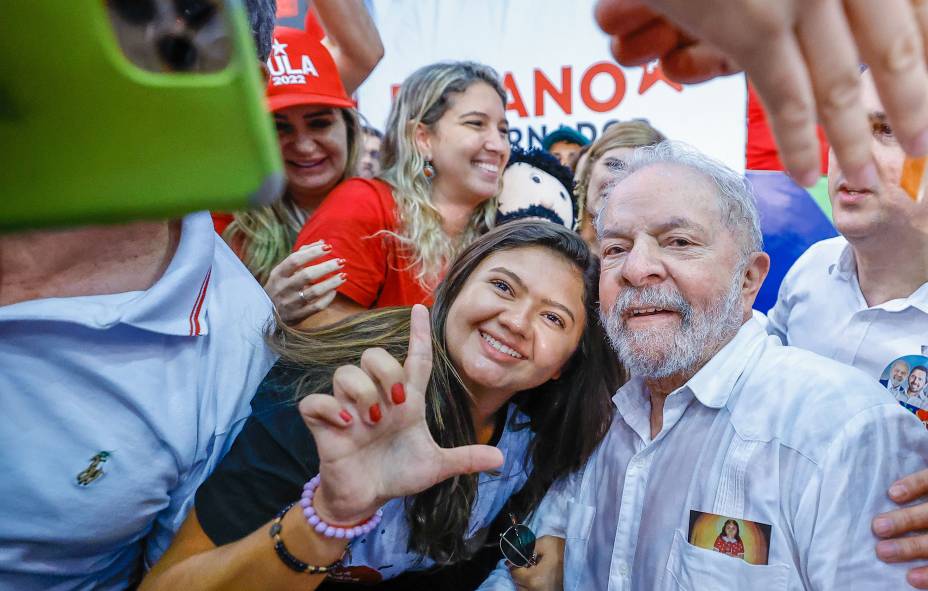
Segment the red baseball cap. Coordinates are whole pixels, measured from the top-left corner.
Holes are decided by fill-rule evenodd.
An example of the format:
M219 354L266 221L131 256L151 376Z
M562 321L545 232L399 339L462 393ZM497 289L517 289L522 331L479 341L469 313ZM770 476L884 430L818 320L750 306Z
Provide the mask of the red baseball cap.
M346 108L353 108L355 104L347 94L342 83L332 56L318 37L298 29L286 27L277 27L274 32L272 50L267 62L269 73L267 94L270 111L275 111L297 105L321 105Z

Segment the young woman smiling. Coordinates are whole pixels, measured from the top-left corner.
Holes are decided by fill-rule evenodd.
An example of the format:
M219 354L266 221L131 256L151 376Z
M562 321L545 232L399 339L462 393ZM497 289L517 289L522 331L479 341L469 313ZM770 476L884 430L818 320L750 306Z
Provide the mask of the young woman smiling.
M340 78L332 57L316 36L296 29L278 27L274 33L274 50L268 61L268 102L274 118L287 181L285 193L280 200L267 207L239 212L232 216L214 215L217 229L269 294L282 318L291 322L294 317L302 318L325 306L334 296L334 289L344 281L344 275L337 274L323 281L318 280L341 269L341 261L333 260L301 269L327 252L325 244L316 244L291 255L296 237L306 221L339 183L355 173L362 139L358 116Z
M506 94L495 71L486 66L467 61L433 64L419 69L403 82L390 113L381 150L382 171L377 179L351 179L338 186L300 232L295 249L322 240L333 247L329 257L345 259L346 281L337 288L338 295L327 309L308 318L302 326L319 326L370 308L431 302L432 292L450 260L490 225L495 213L494 197L499 191L502 172L509 157L508 125L505 116Z
M461 253L438 288L431 318L422 306L368 311L325 328L303 332L279 326L272 340L283 357L256 394L251 417L228 455L197 493L195 506L168 552L142 585L142 589L227 589L231 584L266 589L311 588L323 579L293 570L267 533L272 517L300 497L305 480L322 475L313 510L333 524L356 524L384 506L378 527L358 536L331 575L336 579L375 582L416 570L465 560L481 547L486 530L504 505L521 518L533 509L553 481L581 467L607 429L612 415L610 396L618 382L610 356L597 319L597 262L577 235L551 222L515 221L489 232ZM284 510L275 531L287 554L314 565L329 565L341 557L349 541L316 533L299 505Z

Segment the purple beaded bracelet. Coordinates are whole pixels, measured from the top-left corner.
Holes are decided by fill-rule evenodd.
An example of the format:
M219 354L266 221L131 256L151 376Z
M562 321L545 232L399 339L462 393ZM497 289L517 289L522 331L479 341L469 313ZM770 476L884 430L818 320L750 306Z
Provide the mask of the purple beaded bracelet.
M329 538L350 539L366 534L376 528L382 519L383 512L380 508L366 521L352 527L338 527L330 525L321 519L314 509L312 503L316 489L319 487L321 480L320 475L316 475L305 484L302 493L300 503L304 516L317 533Z

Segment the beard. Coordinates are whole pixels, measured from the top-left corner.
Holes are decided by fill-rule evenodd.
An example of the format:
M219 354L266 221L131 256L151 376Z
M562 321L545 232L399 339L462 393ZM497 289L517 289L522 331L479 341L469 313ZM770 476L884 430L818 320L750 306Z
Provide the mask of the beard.
M601 319L615 353L631 375L647 378L662 378L694 371L719 350L739 329L742 323L740 295L743 274L739 271L735 276L728 290L704 310L692 306L679 291L671 287L628 288L622 291L608 315L601 312ZM657 308L677 312L682 320L679 329L653 328L630 330L625 326L623 315L632 307Z

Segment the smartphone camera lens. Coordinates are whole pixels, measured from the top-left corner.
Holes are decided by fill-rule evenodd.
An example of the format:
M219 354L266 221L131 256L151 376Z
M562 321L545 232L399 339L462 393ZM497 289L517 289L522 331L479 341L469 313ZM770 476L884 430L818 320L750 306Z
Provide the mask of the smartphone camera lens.
M160 38L157 43L158 50L163 60L172 70L181 71L187 71L193 68L197 59L197 49L189 39L175 35L165 35Z
M146 25L155 19L157 13L154 0L108 0L109 7L128 23L138 26Z
M199 29L206 25L214 16L217 12L217 6L208 0L175 0L175 7L177 12L187 23L190 28L195 29Z

